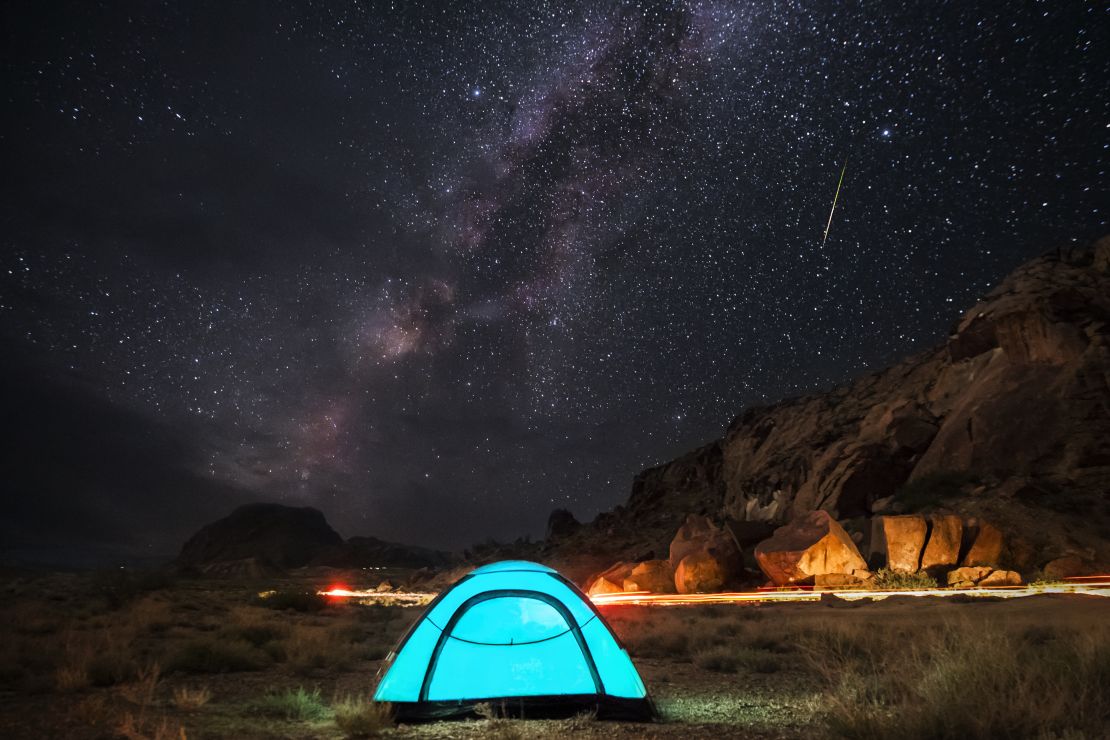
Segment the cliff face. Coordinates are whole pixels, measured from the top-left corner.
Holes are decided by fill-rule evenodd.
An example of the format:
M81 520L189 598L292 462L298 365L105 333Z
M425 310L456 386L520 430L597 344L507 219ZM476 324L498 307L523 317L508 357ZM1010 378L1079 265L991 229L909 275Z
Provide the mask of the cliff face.
M929 504L912 498L943 499L945 506L1005 519L1036 547L1059 550L1106 548L1107 501L1110 496L1110 240L1107 236L1091 248L1049 253L1020 267L958 320L946 344L832 391L747 410L732 422L723 438L678 459L639 474L627 504L600 516L592 526L627 548L660 549L687 513L702 513L733 521L739 537L756 522L782 524L805 512L822 509L843 520L885 511L915 510ZM1055 530L1039 538L1036 528Z

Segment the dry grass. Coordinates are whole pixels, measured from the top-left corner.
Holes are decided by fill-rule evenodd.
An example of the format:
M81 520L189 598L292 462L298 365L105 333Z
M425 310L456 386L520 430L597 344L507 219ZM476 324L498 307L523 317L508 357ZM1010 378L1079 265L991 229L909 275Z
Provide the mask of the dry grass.
M831 734L841 737L910 740L931 738L1102 737L1110 717L1110 628L1083 634L1062 631L1049 638L1039 629L1029 641L1027 631L1006 629L984 630L959 622L919 629L911 640L896 630L835 627L808 647L809 662L826 681L823 718Z
M174 688L172 695L172 703L177 709L187 712L193 712L198 710L208 704L212 697L212 691L206 686L196 687L182 686Z
M377 737L394 724L390 705L371 701L365 698L350 696L336 700L332 705L336 726L348 737L358 738L369 737Z
M261 713L293 720L320 720L327 716L328 709L321 699L321 693L319 689L309 691L301 687L296 689L273 693L263 697L254 704Z

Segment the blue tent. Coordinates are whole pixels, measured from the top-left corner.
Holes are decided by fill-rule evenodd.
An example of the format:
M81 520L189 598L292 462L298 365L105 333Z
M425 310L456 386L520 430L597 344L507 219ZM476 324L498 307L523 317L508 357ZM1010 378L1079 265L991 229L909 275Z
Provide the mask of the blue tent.
M655 711L632 661L594 606L573 584L548 567L525 561L505 561L477 568L437 596L386 660L385 671L373 699L392 703L398 719L415 720L467 715L481 702L524 716L555 716L595 709L602 718L650 719Z

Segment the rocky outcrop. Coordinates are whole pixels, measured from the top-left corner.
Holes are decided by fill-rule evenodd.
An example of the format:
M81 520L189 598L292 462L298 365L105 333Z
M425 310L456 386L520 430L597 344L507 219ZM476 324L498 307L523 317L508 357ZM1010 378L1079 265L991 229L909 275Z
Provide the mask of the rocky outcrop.
M1009 553L1033 569L1069 550L1092 551L1091 561L1110 561L1110 542L1105 536L1110 518L1110 382L1110 241L1107 237L1088 249L1057 250L1021 266L957 320L947 341L883 371L868 374L841 388L744 411L732 421L722 438L672 462L643 472L635 481L628 503L600 517L581 537L605 538L628 551L661 550L686 513L695 512L714 519L784 524L811 511L823 510L842 520L868 517L876 513L929 514L941 504L962 517L988 516L1024 553ZM955 474L972 483L940 487L936 482ZM930 553L927 567L934 567L932 557L951 558L949 545ZM977 553L969 562L989 561Z
M825 574L851 574L855 571L865 571L867 566L850 536L826 511L818 510L799 517L789 524L778 529L772 537L756 546L754 555L761 569L774 584L781 586L812 583L815 576Z
M546 539L551 540L565 537L571 535L577 531L581 525L575 517L572 512L566 509L556 509L551 512L548 519L546 531Z
M257 560L281 569L293 568L306 565L325 550L342 544L343 540L329 525L320 511L309 507L298 508L275 504L257 503L240 507L224 518L202 528L185 543L177 560L177 564L202 570L216 563Z

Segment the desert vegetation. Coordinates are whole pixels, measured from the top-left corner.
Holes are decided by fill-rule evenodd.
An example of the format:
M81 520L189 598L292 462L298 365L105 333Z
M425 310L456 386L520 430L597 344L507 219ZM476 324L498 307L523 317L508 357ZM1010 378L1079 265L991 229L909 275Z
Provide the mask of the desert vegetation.
M724 736L886 738L1099 737L1110 718L1110 621L1101 598L1045 596L1011 602L978 600L962 603L901 598L878 602L605 609L607 618L634 658L662 716L650 732L659 737ZM494 706L485 716L452 725L395 726L387 708L369 701L381 660L419 612L417 608L362 606L299 596L259 599L259 592L312 594L311 584L291 582L276 584L45 575L7 579L0 609L0 724L6 737L138 738L263 737L503 737L605 736L635 731L585 716L563 720L525 721L503 717Z

